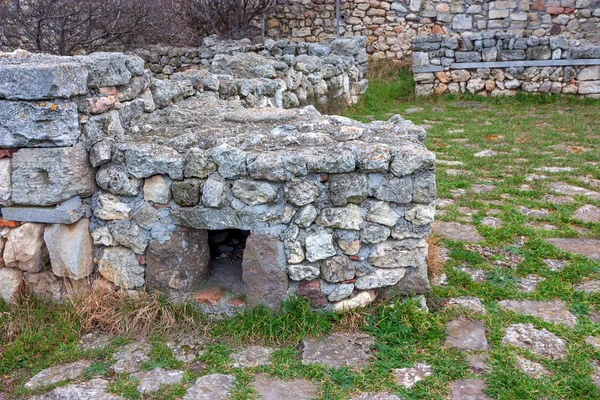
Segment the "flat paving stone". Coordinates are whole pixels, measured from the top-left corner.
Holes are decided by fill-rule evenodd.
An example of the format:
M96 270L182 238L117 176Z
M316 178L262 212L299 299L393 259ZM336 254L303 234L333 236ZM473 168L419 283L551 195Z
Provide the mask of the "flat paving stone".
M143 341L141 342L133 342L124 346L117 352L113 354L113 358L116 362L112 366L113 371L117 373L131 373L139 371L142 363L147 361L150 359L149 354L153 347L148 343Z
M600 361L596 360L592 361L592 366L594 370L594 371L590 377L595 386L600 387Z
M573 289L578 291L582 291L586 293L596 293L600 292L600 280L585 280L583 281L578 283L574 285L573 284Z
M494 185L488 184L473 184L472 186L471 184L471 189L473 192L479 194L492 192L495 187Z
M319 386L312 382L301 379L294 379L285 381L280 379L270 377L263 374L258 374L255 378L251 385L253 389L257 392L260 399L267 400L280 400L284 399L303 400L313 399L318 397Z
M469 379L471 380L462 380L456 381L451 384L451 400L489 400L489 397L486 396L484 390L488 387L483 380Z
M524 257L503 248L491 247L486 247L475 244L470 244L465 246L465 249L476 253L480 255L493 265L501 267L516 269L518 265L524 261Z
M485 329L483 321L461 320L454 320L446 323L447 335L445 343L445 347L455 348L462 351L483 351L487 350L487 340L485 334Z
M553 259L543 259L544 263L549 267L549 269L555 272L559 272L563 270L568 264L567 262L563 260Z
M452 199L446 199L438 198L436 201L436 207L440 209L446 208L447 207L455 203L456 202Z
M542 197L541 201L548 202L553 204L562 205L571 204L575 202L575 201L572 197L566 196L557 196L549 194L547 194Z
M549 215L550 214L548 210L546 209L531 209L527 207L523 206L521 206L519 210L520 213L525 216L530 216L536 218L543 218Z
M521 323L510 325L507 329L506 333L502 341L503 344L510 345L528 350L537 355L554 359L559 359L564 358L566 354L565 345L565 341L552 333L544 329L537 329L531 324L525 324Z
M551 372L546 369L543 365L537 362L528 359L521 356L517 355L515 364L517 368L522 372L529 376L529 377L534 379L538 378L542 376L550 376Z
M533 316L547 322L558 324L563 324L573 328L576 324L577 320L576 316L569 311L565 302L561 300L545 301L521 300L504 300L499 302L499 306L503 309L513 311L522 314Z
M600 337L590 336L588 336L584 341L592 346L597 350L600 350Z
M375 341L370 335L358 333L351 333L349 334L333 334L320 339L304 339L303 344L302 363L306 365L309 364L322 364L326 366L334 368L347 367L361 368L369 364L372 354L370 347Z
M588 317L592 322L596 323L600 323L600 310L591 310L588 315Z
M437 234L443 237L453 240L459 241L474 242L478 242L484 240L484 237L479 234L474 226L461 224L454 222L448 222L436 221L433 225L433 231Z
M532 292L536 290L539 283L543 282L546 278L534 274L530 274L526 276L521 278L520 278L517 286L519 291L526 292Z
M503 225L503 221L497 218L487 216L489 217L484 217L481 221L481 225L490 227L496 229L500 229Z
M394 375L396 383L400 386L410 389L418 382L423 380L427 377L433 375L433 371L431 366L427 364L423 363L418 363L413 367L396 369L392 370L392 374Z
M235 377L231 375L219 374L209 374L211 375L206 375L199 378L190 386L182 400L225 400L229 398L236 381Z
M368 392L363 392L349 399L350 400L402 400L401 398L396 395L388 393L389 392L374 393Z
M110 344L113 338L112 336L99 332L91 332L82 336L80 340L80 349L85 351L92 350L96 350L104 348Z
M120 396L115 395L105 392L108 388L109 382L103 379L93 379L87 382L76 384L72 384L56 388L45 394L31 398L29 400L125 400L125 398Z
M179 370L167 370L157 367L151 370L134 373L132 376L140 381L140 384L136 388L139 393L149 393L158 391L163 385L178 384L183 378L183 371Z
M572 185L562 182L555 182L551 184L550 183L549 188L555 192L561 194L571 196L579 195L587 197L594 200L600 200L600 193L595 191L580 187Z
M434 276L430 278L430 281L433 286L446 286L448 283L447 275L444 273L443 273L438 276Z
M486 311L485 307L479 298L468 296L461 296L463 297L451 298L449 299L446 304L448 308L460 308L477 313L485 315Z
M471 279L475 282L480 282L480 283L485 281L486 271L482 270L479 270L467 267L462 267L458 270L469 275Z
M205 350L206 341L197 335L185 334L173 338L166 343L167 347L171 350L173 357L180 362L189 363L194 361L198 357L204 354Z
M459 176L473 175L471 171L455 169L447 169L445 172L446 175L454 177Z
M42 370L32 377L24 386L28 389L35 389L42 386L51 385L68 379L73 380L78 378L83 375L84 371L92 362L88 360L80 360L74 362L58 365Z
M583 222L590 223L600 222L600 208L589 204L587 204L577 209L572 215L572 218Z
M488 369L488 357L487 353L479 353L475 354L469 354L465 357L469 365L469 369L476 374L481 374L485 373Z
M548 231L558 230L559 228L555 225L549 223L538 221L533 221L525 224L525 226L533 229L537 229L541 230Z
M591 259L600 260L600 239L576 238L551 238L545 240L549 243L563 251L578 254Z
M267 365L271 365L271 355L274 350L272 348L268 348L260 346L250 346L245 348L238 352L231 355L231 359L233 360L233 366L236 368L249 368Z

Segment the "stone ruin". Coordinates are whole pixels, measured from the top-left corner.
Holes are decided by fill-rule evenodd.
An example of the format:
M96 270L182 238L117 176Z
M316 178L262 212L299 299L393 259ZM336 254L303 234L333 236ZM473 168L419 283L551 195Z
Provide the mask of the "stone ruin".
M422 293L429 289L426 264L428 235L433 221L435 196L434 155L424 147L425 130L396 115L386 122L360 123L344 117L322 114L313 106L288 109L273 107L251 108L239 98L220 98L191 78L156 80L138 57L119 53L97 53L86 56L58 57L20 52L0 53L0 204L0 294L5 301L14 303L25 288L36 295L60 302L65 296L84 295L90 291L160 291L175 301L195 300L205 311L232 313L247 306L262 304L274 308L291 295L307 296L315 308L345 309L372 301L378 295Z

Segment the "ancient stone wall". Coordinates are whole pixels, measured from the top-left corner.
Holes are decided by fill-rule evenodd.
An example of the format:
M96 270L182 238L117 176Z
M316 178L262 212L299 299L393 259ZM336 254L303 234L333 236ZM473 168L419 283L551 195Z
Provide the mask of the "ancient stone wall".
M520 91L531 93L555 93L572 94L593 98L600 98L600 46L588 45L580 45L561 36L539 38L534 36L527 38L516 37L511 34L487 32L476 34L466 34L455 36L425 35L413 38L413 69L417 95L470 93L475 94L496 96L501 95L513 95Z
M402 59L411 53L411 37L418 35L494 31L504 31L520 36L542 36L562 35L569 38L600 42L600 0L499 0L495 1L473 0L402 0L398 1L360 0L341 0L342 20L340 26L341 36L361 35L367 37L367 51L375 59ZM290 38L296 41L317 42L336 36L335 4L333 0L291 0L267 18L267 36L271 38Z
M1 223L0 294L5 301L14 302L24 288L39 296L61 301L67 295L88 293L92 288L104 291L161 291L177 302L189 299L210 273L207 230L241 229L250 232L243 255L244 299L200 296L195 299L229 311L258 304L276 308L283 299L294 294L308 297L314 306L342 309L372 301L379 292L408 294L427 291L426 242L433 219L435 193L434 156L422 144L426 131L397 115L386 122L363 124L343 117L322 115L312 106L297 109L249 108L236 96L222 95L221 76L217 90L206 90L206 76L182 73L177 79L155 80L141 58L120 53L100 53L79 57L57 57L19 52L0 54L0 180ZM245 70L247 65L234 62L228 68Z

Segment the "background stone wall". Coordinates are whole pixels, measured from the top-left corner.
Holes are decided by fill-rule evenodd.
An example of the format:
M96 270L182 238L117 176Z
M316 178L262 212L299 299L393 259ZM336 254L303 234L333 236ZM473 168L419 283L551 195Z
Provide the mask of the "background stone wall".
M541 36L561 35L571 38L598 42L600 38L600 0L501 0L495 1L473 0L418 0L396 1L362 0L341 0L342 23L339 30L343 36L361 35L367 37L367 51L375 59L401 59L410 54L412 36L434 33L439 34L493 31L506 31L519 36ZM296 41L317 42L335 36L335 0L292 0L286 5L281 7L267 19L267 36L271 38L290 38Z
M600 98L600 46L588 45L580 46L564 37L559 36L538 38L534 36L527 38L516 37L510 34L488 32L479 34L465 34L457 36L426 35L413 38L413 69L417 95L469 93L487 95L513 95L520 91L535 93L556 93L573 94L593 98Z

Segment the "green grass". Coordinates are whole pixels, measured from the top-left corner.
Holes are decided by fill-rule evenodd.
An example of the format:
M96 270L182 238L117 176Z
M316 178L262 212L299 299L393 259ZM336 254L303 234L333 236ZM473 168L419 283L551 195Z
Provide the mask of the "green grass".
M474 225L485 240L480 245L524 257L515 269L495 266L505 255L483 256L464 244L445 239L441 243L450 251L445 270L449 284L434 288L427 298L428 314L411 302L378 303L356 317L361 329L375 337L373 364L363 370L344 368L339 370L301 363L300 342L307 337L319 337L348 326L348 320L337 314L312 311L306 300L296 299L287 302L279 314L260 307L231 318L211 321L188 310L197 326L177 326L175 330L203 331L210 343L198 362L204 369L176 362L166 345L170 333L160 328L148 339L154 348L143 370L155 367L185 369L185 381L144 397L136 392L137 381L128 374L114 375L110 373L111 353L130 338L118 337L107 351L81 352L77 346L83 324L68 303L54 306L34 301L12 311L0 304L0 338L11 338L0 342L0 387L15 399L31 394L21 387L32 375L49 366L84 358L92 360L82 379L101 377L111 381L110 391L129 399L179 399L197 377L214 372L233 374L237 380L232 397L237 400L254 398L250 383L257 372L284 379L301 378L320 383L320 399L342 400L362 391L388 391L406 399L443 399L448 397L450 381L478 377L470 372L464 353L444 347L445 323L455 318L483 319L487 330L489 371L478 378L485 380L490 399L600 399L600 390L591 382L591 361L600 357L600 352L584 342L586 336L600 336L600 326L587 317L592 310L600 310L600 295L575 291L572 286L584 279L600 278L600 263L558 250L543 240L549 237L600 237L600 223L580 223L570 214L585 203L600 206L598 201L575 195L571 204L560 205L543 199L551 182L564 182L600 192L599 188L579 180L582 176L600 180L600 102L569 97L520 95L510 98L457 97L414 98L411 74L407 69L379 70L379 77L371 78L368 93L346 115L363 121L386 120L397 113L418 124L428 125L427 147L436 153L437 159L463 162L461 167L438 165L437 172L438 197L455 201L438 214L436 219ZM549 360L501 343L508 324L531 323L562 337L567 342L567 357L562 360ZM504 299L563 300L579 320L574 328L548 323L535 318L502 310L497 302ZM243 370L231 366L230 355L249 342L276 347L271 365ZM432 365L435 373L409 390L397 386L389 370L411 366L420 361ZM444 299L459 296L477 296L487 308L487 316L443 307ZM553 375L533 380L515 368L516 354L541 362ZM530 273L545 278L532 293L519 292L518 281ZM520 207L549 210L549 215L538 219L520 214ZM568 266L558 273L550 270L543 259L567 260ZM485 281L473 282L461 267L484 270ZM554 173L535 171L542 166L572 166L575 171ZM500 219L504 225L498 230L481 224L486 215ZM501 153L496 157L476 158L473 154L488 149ZM478 184L493 184L491 192L475 193L472 188ZM447 169L465 169L470 175L448 176ZM547 232L534 223L553 224L557 229ZM527 181L530 174L546 175L546 179ZM457 189L464 190L464 196L453 196ZM471 217L465 214L465 207L474 210ZM520 236L527 240L519 245Z

